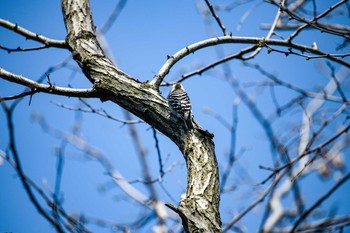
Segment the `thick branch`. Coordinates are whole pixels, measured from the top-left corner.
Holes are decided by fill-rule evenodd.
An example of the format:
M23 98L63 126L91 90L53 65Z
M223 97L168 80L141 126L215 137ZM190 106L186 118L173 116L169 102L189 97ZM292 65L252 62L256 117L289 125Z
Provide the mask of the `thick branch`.
M188 185L186 198L181 201L178 208L178 212L182 216L184 228L188 231L193 232L221 232L220 226L221 224L218 208L219 204L219 188L218 167L214 151L214 146L211 135L200 129L196 129L188 131L183 122L171 114L169 109L167 100L160 94L156 86L146 83L142 83L134 79L122 71L117 69L105 55L97 40L90 10L89 2L86 0L62 0L62 6L64 18L67 30L67 36L66 40L74 58L80 66L88 79L94 84L94 88L104 95L100 97L102 101L110 100L124 108L154 127L174 141L183 153L187 163L188 173Z
M100 91L102 101L110 100L136 115L172 139L175 143L180 144L182 135L185 131L185 126L181 124L180 131L176 118L171 116L167 101L159 92L150 85L146 83L141 83L115 67L109 59L105 55L95 35L95 28L92 20L88 1L76 1L64 0L62 3L63 12L67 31L67 36L66 40L74 58L80 66L88 79L94 84L94 88Z
M183 222L187 223L183 224L187 232L221 232L221 224L220 215L218 211L219 207L220 196L219 177L216 158L214 149L214 145L210 137L206 135L201 135L200 131L186 135L186 143L184 147L180 148L185 156L188 174L188 184L185 198L180 201L178 209Z

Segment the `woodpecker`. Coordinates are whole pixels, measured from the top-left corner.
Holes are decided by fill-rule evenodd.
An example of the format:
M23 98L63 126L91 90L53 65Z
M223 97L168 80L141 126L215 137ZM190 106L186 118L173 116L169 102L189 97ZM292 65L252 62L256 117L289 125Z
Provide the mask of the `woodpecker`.
M173 113L179 117L183 120L184 120L186 126L188 130L193 128L192 116L191 105L190 100L182 84L180 83L175 83L172 87L168 97L169 106Z

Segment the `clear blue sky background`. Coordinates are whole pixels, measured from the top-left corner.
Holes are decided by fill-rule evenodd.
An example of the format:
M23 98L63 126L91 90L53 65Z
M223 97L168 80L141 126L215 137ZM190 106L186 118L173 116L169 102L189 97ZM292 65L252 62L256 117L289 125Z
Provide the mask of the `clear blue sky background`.
M188 45L213 36L222 35L215 22L209 22L199 13L194 1L183 0L171 1L133 1L128 2L114 25L105 35L118 67L137 79L144 81L152 79L166 60L167 55L171 55ZM44 132L30 116L41 113L49 125L63 132L71 130L79 113L58 107L53 103L61 103L74 107L83 107L79 100L36 93L29 104L28 97L18 106L15 115L17 142L24 170L46 192L50 193L54 188L56 164L55 148L59 147L61 141ZM120 189L111 184L110 179L98 162L87 158L73 146L67 146L61 190L64 198L63 207L70 213L84 214L121 223L131 223L148 210L138 208L135 202L128 200ZM260 169L259 165L272 166L269 144L261 127L244 105L240 104L238 108L237 149L248 148L236 164L227 183L238 189L222 196L221 207L222 221L226 222L256 199L266 186L255 186L270 174ZM221 171L225 167L230 146L230 132L218 121L202 110L209 109L220 114L230 124L232 120L232 104L238 98L224 78L220 68L215 68L200 76L195 76L184 82L185 87L191 98L195 118L202 126L215 134L216 151ZM83 137L94 147L104 153L127 180L135 180L142 177L141 167L126 125L91 114L83 114L80 119ZM0 232L55 232L52 228L37 212L26 195L14 169L4 160L0 168ZM48 37L62 40L66 35L61 11L60 1L1 0L0 17ZM330 71L322 68L323 60L306 61L302 58L277 54L268 54L264 50L254 61L280 78L305 88L326 85ZM268 33L259 28L261 23L272 23L277 10L274 6L253 1L229 12L219 12L220 16L232 35L263 37ZM59 48L22 53L7 53L0 49L0 66L7 70L35 80L44 74L48 67L58 64L70 54ZM179 164L166 175L162 184L170 193L171 197L156 184L161 199L176 204L186 187L186 168L182 156L174 144L158 132L165 170L174 163ZM213 48L208 48L184 59L172 69L166 80L171 82L181 75L216 60L217 54ZM309 206L333 184L332 178L320 180L315 174L304 178L301 187L305 192L305 201ZM146 124L138 124L137 128L146 151L153 178L159 177L159 167L152 130ZM92 86L79 71L74 76L70 69L64 68L50 75L51 82L61 86L86 87ZM316 40L320 49L329 52L342 41L332 36L306 31L297 41L310 45ZM348 197L350 184L346 183L322 206L329 206L344 214L350 212ZM92 0L91 4L94 18L97 28L105 22L115 6L115 1L108 0L100 1ZM258 72L243 66L240 61L231 61L230 67L234 76L243 84L264 79ZM0 27L0 44L11 48L36 46L38 44ZM274 109L268 88L246 88L248 92L257 98L257 105L267 117L272 114ZM276 131L286 136L301 120L299 108L286 115L275 125ZM257 231L266 202L262 203L242 220L247 232ZM109 102L101 104L99 100L88 100L95 108L103 108L115 117L125 118L123 110ZM0 79L0 96L19 94L23 88ZM0 150L6 150L8 139L4 113L0 110ZM282 89L276 92L281 105L297 95L293 92ZM240 45L220 46L226 55L245 47ZM349 19L343 16L337 16L335 22L349 25ZM93 232L110 232L110 230L88 225ZM134 185L148 196L148 190L139 182ZM254 10L240 25L240 21L250 8ZM103 185L111 187L105 192L96 191ZM164 86L161 90L164 96L168 95L169 88ZM349 150L343 152L349 166ZM327 7L319 5L321 11ZM220 1L225 4L231 1ZM280 32L283 36L289 33Z

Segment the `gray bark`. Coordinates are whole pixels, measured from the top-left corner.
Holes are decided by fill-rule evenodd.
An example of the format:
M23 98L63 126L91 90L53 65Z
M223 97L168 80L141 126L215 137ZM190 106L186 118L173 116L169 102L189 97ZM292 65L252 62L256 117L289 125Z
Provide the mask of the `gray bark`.
M221 232L221 224L219 210L219 202L220 196L218 167L215 155L214 146L212 139L212 135L201 129L198 124L195 130L187 131L185 125L178 122L178 119L170 114L170 110L166 99L161 95L157 86L148 82L142 83L128 75L114 66L110 60L106 57L96 37L95 27L92 19L88 0L62 0L62 9L67 32L66 41L74 59L79 65L86 76L91 82L99 97L103 101L111 101L124 108L154 127L172 140L178 146L186 161L188 174L188 182L186 196L183 200L181 200L178 207L172 207L180 216L183 222L184 229L188 232Z

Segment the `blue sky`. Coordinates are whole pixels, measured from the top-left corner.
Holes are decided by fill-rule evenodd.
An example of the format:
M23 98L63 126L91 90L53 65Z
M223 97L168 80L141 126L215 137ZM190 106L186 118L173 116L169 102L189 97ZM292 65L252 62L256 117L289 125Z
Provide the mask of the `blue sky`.
M18 146L24 170L46 193L52 192L55 183L56 159L55 152L61 143L61 139L45 133L33 119L33 115L40 114L50 126L63 132L71 131L77 118L81 125L81 135L92 146L103 153L127 180L133 181L142 177L141 167L130 137L128 127L93 114L81 113L58 107L60 103L74 107L84 107L78 99L38 94L33 96L30 105L28 96L18 106L14 117ZM181 0L175 1L135 1L128 1L120 16L105 36L118 67L135 78L144 81L152 79L166 60L167 55L171 55L188 45L221 33L214 21L205 20L196 7L196 1ZM68 213L84 214L121 223L130 223L147 211L128 199L123 192L112 184L109 177L98 162L85 156L72 146L67 146L61 188L64 199L63 205ZM269 144L263 130L246 106L240 103L238 107L237 149L247 149L236 163L227 183L237 188L232 192L222 195L221 214L224 223L255 200L266 186L255 186L270 174L260 169L259 165L272 166ZM217 67L201 75L192 77L183 83L192 101L194 115L199 124L215 134L216 152L221 172L226 165L230 144L230 132L220 123L203 110L209 109L220 114L227 122L232 123L232 106L238 97L223 77L222 67ZM51 226L38 214L26 195L13 168L4 161L0 168L0 232L10 232L19 233L31 231L40 232L54 232ZM0 10L0 17L38 33L54 39L65 39L65 29L61 12L60 1L47 1L3 0ZM315 90L315 86L324 86L329 80L329 70L324 68L324 60L310 60L276 53L268 54L264 49L252 63L257 63L276 76L304 88ZM260 23L272 23L277 10L274 6L253 1L228 12L220 11L220 17L232 35L262 37L268 33L260 29ZM23 53L10 53L0 50L0 66L7 70L35 80L42 76L50 66L58 64L69 55L68 51L53 48ZM173 170L164 177L162 184L172 196L163 191L159 184L155 185L163 202L179 201L186 188L186 167L182 156L174 144L158 132L164 168L177 164ZM217 59L215 48L207 48L183 59L173 67L165 81L171 81ZM147 124L137 124L137 128L154 178L159 177L159 164L152 131ZM311 204L334 183L332 179L320 179L315 174L304 177L300 185L305 191L305 203ZM71 69L63 68L49 75L52 82L60 86L91 87L80 71L73 73ZM320 49L333 53L334 45L342 42L336 37L308 31L302 34L297 41L309 45L316 40ZM241 61L233 60L229 64L233 74L243 86L264 79L259 72L243 65ZM274 125L276 132L286 135L301 122L301 109L296 107L280 119ZM256 104L267 117L274 111L269 88L245 88L251 96L256 97ZM349 215L348 191L350 187L349 181L339 189L334 196L323 204ZM36 46L38 44L0 27L0 44L11 48ZM115 1L91 1L93 15L97 28L105 22L115 6ZM266 201L241 220L247 232L253 232L258 229ZM102 103L98 100L87 100L96 109L102 108L115 117L124 119L125 115L121 108L111 103ZM23 88L0 79L0 96L19 94ZM280 88L275 92L281 105L296 96L295 92ZM220 46L226 55L246 47L239 44ZM0 132L0 149L5 150L9 139L5 130ZM335 22L349 25L349 18L337 16ZM0 111L0 128L6 129L5 114ZM134 186L148 196L148 191L140 182ZM88 225L92 231L107 232L111 230ZM253 12L240 24L241 17L253 8ZM170 87L161 87L162 95L167 96ZM342 127L340 119L331 129ZM98 188L108 186L107 191L100 193ZM137 232L147 232L155 221L151 221L146 230ZM349 166L348 150L343 152ZM326 5L319 5L319 10L326 9ZM278 32L285 37L290 32ZM72 59L68 64L77 67ZM338 107L334 104L326 107ZM242 26L238 32L237 25ZM219 1L223 4L230 1ZM337 71L340 65L335 64Z

